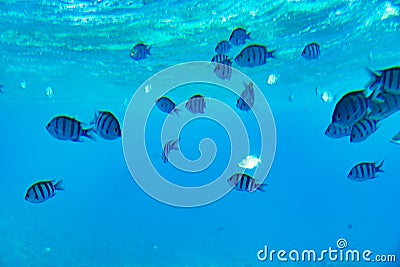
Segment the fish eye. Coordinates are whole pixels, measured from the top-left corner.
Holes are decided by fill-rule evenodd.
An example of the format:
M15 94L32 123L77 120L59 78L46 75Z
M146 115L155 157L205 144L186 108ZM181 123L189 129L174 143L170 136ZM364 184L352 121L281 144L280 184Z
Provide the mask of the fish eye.
M341 114L337 114L337 118L340 119L341 118Z

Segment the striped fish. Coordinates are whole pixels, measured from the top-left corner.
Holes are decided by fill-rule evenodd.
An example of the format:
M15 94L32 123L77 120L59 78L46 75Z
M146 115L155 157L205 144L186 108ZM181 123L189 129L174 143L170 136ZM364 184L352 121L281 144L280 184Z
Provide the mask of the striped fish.
M376 178L378 173L381 172L383 173L382 166L384 162L383 160L378 166L374 163L366 163L368 162L360 163L358 164L351 169L348 175L348 179L355 181L362 182L367 180Z
M231 44L236 46L245 44L247 38L248 39L250 40L250 33L246 33L246 30L245 30L241 28L235 28L237 29L233 30L230 36L229 40L231 43Z
M267 58L275 58L273 54L275 52L273 51L267 51L267 47L260 45L250 45L245 48L236 56L235 60L236 64L240 66L241 67L253 67L262 65L266 64Z
M137 44L131 49L129 55L133 60L142 60L146 58L148 54L149 55L151 56L151 55L150 51L151 47L141 43Z
M348 93L341 98L336 105L332 117L332 122L339 125L343 127L348 126L352 126L358 121L362 119L366 114L368 110L370 103L370 98L366 98L364 91L355 91Z
M337 139L340 138L348 136L350 136L351 132L352 126L343 126L343 127L333 123L329 124L325 132L325 135L331 138Z
M315 43L311 43L307 45L306 45L302 52L301 56L306 59L308 60L317 59L320 55L320 48L319 44Z
M212 57L211 62L219 63L228 65L229 66L233 65L232 64L232 62L227 55L222 54L218 54Z
M379 99L382 101L372 101L371 105L370 106L371 111L368 115L368 118L378 120L382 120L393 114L399 110L400 110L400 95L397 95L383 92L379 94Z
M54 118L47 124L46 129L50 135L57 139L61 140L65 140L77 142L82 142L81 137L87 137L93 140L95 140L94 136L91 134L92 130L91 128L87 129L83 129L82 123L75 119L65 116L59 116Z
M384 92L386 92L399 95L400 93L400 67L392 67L394 68L390 68L383 70L381 70L374 72L368 69L367 70L370 74L371 78L366 87L372 90L376 90L382 88Z
M243 84L245 88L237 102L236 106L241 110L243 111L247 111L251 109L253 107L255 98L254 93L253 83L251 82L247 85L244 81Z
M62 184L62 180L59 181L55 183L55 179L51 181L44 181L38 182L32 185L27 191L25 196L25 200L32 203L41 203L55 196L57 190L66 190L60 185Z
M379 125L377 120L367 119L363 119L359 121L352 127L350 138L350 142L355 143L359 143L366 140L369 136L370 136L378 129Z
M120 137L121 137L121 130L120 125L117 119L111 112L105 111L98 111L95 113L95 117L93 121L94 126L93 130L101 137L106 140L114 140Z
M216 47L215 50L216 53L219 54L224 54L228 53L231 47L230 43L228 41L224 40L224 41L219 42Z
M228 180L228 184L233 187L237 190L239 191L254 192L258 190L262 192L266 192L265 191L263 187L267 184L261 184L257 183L255 179L248 175L240 173L239 173L232 175Z
M156 104L159 109L164 112L169 114L172 112L173 112L177 115L179 115L179 109L175 108L176 105L175 104L172 100L167 97L162 97L157 100L156 99Z
M161 158L163 163L168 163L168 157L169 153L173 150L179 150L178 145L179 139L174 139L176 140L171 140L169 141L164 145Z
M224 61L221 63L217 63L214 69L214 72L217 77L223 80L229 80L231 79L232 71L231 62L228 62Z
M188 111L194 114L196 114L200 113L200 114L204 113L204 112L206 105L204 97L201 95L194 95L188 100L185 106Z

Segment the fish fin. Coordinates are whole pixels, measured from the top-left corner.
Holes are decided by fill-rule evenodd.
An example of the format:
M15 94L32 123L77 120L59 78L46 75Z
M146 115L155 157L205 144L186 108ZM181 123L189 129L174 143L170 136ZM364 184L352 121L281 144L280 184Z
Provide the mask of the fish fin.
M257 190L262 192L265 193L266 191L265 192L265 187L269 185L267 184L259 184L258 188L257 189Z
M97 141L97 139L93 134L94 131L95 133L95 130L91 128L87 128L89 129L84 129L83 132L83 136L84 136L94 141ZM82 141L83 143L83 140Z
M152 47L153 46L148 46L148 48L146 48L146 54L150 55L151 56L150 50Z
M252 40L251 35L250 37L251 33L252 32L250 32L246 34L246 38L249 40Z
M382 162L377 166L376 167L377 171L380 172L384 173L384 170L382 168L384 161L383 159Z
M370 77L370 79L366 85L365 87L368 89L372 89L370 88L380 76L380 73L375 72L371 70L368 68L366 68L366 70Z
M64 191L65 191L65 188L62 187L63 180L60 180L55 184L54 185L55 190Z
M267 51L267 58L271 58L276 59L277 58L274 53L278 50L275 50L277 49L271 51Z
M178 117L179 115L179 114L182 110L177 108L173 108L175 109L171 112L174 112Z
M179 146L178 148L180 138L176 138L178 139L173 140L171 144L171 149L174 150L179 150Z
M96 123L98 116L99 111L97 110L95 110L94 119L90 121L89 125L92 125Z

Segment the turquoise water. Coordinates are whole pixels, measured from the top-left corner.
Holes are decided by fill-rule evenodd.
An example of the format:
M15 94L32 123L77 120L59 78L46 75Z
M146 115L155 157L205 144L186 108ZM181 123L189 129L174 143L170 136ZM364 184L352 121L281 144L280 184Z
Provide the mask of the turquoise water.
M400 130L399 113L387 118L374 135L361 144L351 144L347 139L331 140L324 135L336 101L324 103L315 91L317 87L339 97L349 91L363 88L370 77L364 68L380 69L400 65L400 3L395 1L244 1L239 3L232 1L0 1L1 54L0 82L4 87L0 96L2 184L0 191L0 266L332 266L399 266L393 262L380 263L332 261L306 262L259 261L256 253L266 245L273 250L313 250L336 249L339 238L347 239L348 249L371 250L374 255L395 255L399 257L400 241L398 195L400 188L398 161L400 147L388 141ZM276 154L266 181L266 192L245 193L233 190L217 201L205 206L193 208L174 207L157 201L142 190L131 176L124 158L122 138L112 141L100 140L77 143L55 140L46 131L45 126L53 117L64 114L88 123L93 119L95 110L111 110L124 126L124 116L130 99L147 79L164 69L185 62L210 60L219 41L227 39L235 27L243 27L252 33L248 44L262 44L276 51L277 58L252 69L236 67L257 84L272 110L276 127ZM189 160L201 158L200 140L211 138L218 150L210 167L200 173L188 173L160 162L162 146L160 135L163 121L170 116L155 109L150 112L146 137L149 159L167 180L183 186L205 185L221 174L230 163L230 154L241 147L231 147L227 126L204 118L189 122L181 131L180 150ZM184 103L192 95L198 93L221 101L237 113L249 132L250 153L260 153L262 139L252 114L237 111L234 94L212 85L196 85L177 89L169 94L177 103ZM41 204L27 203L23 197L29 186L38 180L63 179L66 191ZM357 162L385 160L384 173L374 180L361 183L352 182L346 177L349 171ZM129 50L140 41L152 45L151 56L145 60L136 62L129 58ZM300 55L305 45L317 41L321 46L321 58L314 61L306 61ZM270 74L277 76L277 82L271 85L266 82ZM47 87L53 87L54 96L48 97L45 93ZM241 48L232 49L229 55L233 58ZM141 113L141 106L128 108ZM218 115L205 112L210 117Z

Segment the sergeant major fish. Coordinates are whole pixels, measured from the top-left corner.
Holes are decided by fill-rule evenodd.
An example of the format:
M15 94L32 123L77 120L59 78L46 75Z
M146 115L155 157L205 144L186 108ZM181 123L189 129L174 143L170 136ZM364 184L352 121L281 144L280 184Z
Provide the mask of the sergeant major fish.
M270 58L275 58L273 54L276 51L267 51L267 47L260 45L249 45L240 52L236 57L234 61L235 61L238 66L243 67L253 67L262 65L266 64L267 59Z
M57 190L66 190L60 185L62 184L62 180L59 181L55 183L55 179L51 181L44 181L38 182L29 187L27 191L25 196L25 200L32 203L41 203L55 196Z
M228 184L233 187L233 185L235 189L239 191L254 192L258 190L262 192L266 192L265 191L263 187L267 184L261 184L257 183L255 179L252 177L248 175L240 173L239 173L232 175L228 180Z
M368 69L367 69L370 74L371 78L366 87L372 90L378 90L383 89L384 93L385 92L396 94L400 94L400 67L392 67L394 68L390 68L374 72Z
M157 100L156 99L156 104L159 109L164 112L170 114L173 112L177 115L179 115L180 110L174 107L176 106L174 102L170 99L167 97L162 97Z
M162 154L161 158L164 164L168 162L168 157L169 153L173 150L179 150L178 145L179 139L174 139L176 140L171 140L169 141L164 145Z
M315 59L319 58L320 54L320 47L318 43L311 43L307 45L306 45L302 52L301 56L306 59L309 60Z
M133 60L142 60L146 58L148 54L149 55L151 56L151 55L150 51L151 47L141 43L137 44L131 49L129 55Z
M247 85L244 81L243 84L245 88L241 95L237 101L236 105L239 109L243 111L247 111L251 109L253 107L254 103L255 96L254 95L253 83L251 82Z
M81 137L87 137L93 140L96 140L91 133L93 131L91 128L83 129L81 122L73 118L65 116L58 116L54 118L47 124L46 129L50 135L57 139L62 140L67 140L77 142L82 142Z
M358 143L363 141L365 140L375 132L379 127L378 122L377 120L367 119L363 119L359 121L358 121L352 128L350 136L350 142L354 143Z
M241 28L235 28L237 29L233 30L230 36L229 41L230 41L232 45L236 46L245 44L247 38L248 39L250 40L250 33L246 33L246 30L245 30Z
M101 137L104 139L109 140L113 140L118 138L121 137L121 130L120 125L117 119L111 112L105 111L98 111L95 113L95 117L92 123L94 126L93 130Z
M200 113L200 114L204 113L204 112L206 105L204 97L201 95L194 95L187 101L185 106L188 111L194 114L196 114Z
M219 54L224 54L228 53L231 47L230 43L228 41L224 40L224 41L219 42L216 47L215 50L216 53Z
M367 180L376 178L378 173L381 172L383 173L382 166L384 162L383 160L378 166L374 163L368 163L366 162L360 163L353 167L350 171L348 175L348 179L355 181L362 182Z
M231 66L232 64L232 63L228 56L223 54L218 54L212 57L211 62L219 63L229 65L227 66Z
M217 64L214 69L214 72L217 77L223 80L229 80L231 79L232 71L231 62L224 61L222 62Z
M351 134L352 126L343 126L343 127L333 123L330 123L327 128L325 132L325 135L331 138L332 138L336 139L348 136Z
M397 95L389 93L381 92L379 95L379 99L382 101L372 101L371 105L370 106L371 111L372 112L368 113L368 118L378 120L382 120L393 114L399 110L400 110L400 95Z
M367 98L364 91L354 91L344 95L338 102L335 107L332 117L332 122L337 124L341 126L352 126L366 115L368 108L370 104L370 98Z

